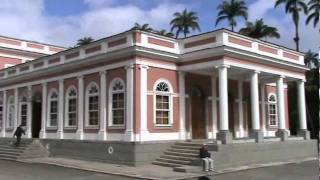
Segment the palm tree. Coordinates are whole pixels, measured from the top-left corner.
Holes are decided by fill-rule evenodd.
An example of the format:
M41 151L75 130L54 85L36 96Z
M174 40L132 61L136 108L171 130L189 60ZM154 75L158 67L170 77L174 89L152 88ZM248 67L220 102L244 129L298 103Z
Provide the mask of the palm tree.
M153 29L148 25L150 24L144 24L142 25L138 23L135 23L133 28L132 29L140 30L145 31L152 31Z
M77 46L81 46L89 44L95 40L91 37L84 37L80 39L77 41L76 47Z
M169 32L168 32L164 29L163 29L159 31L155 31L156 34L157 32L157 34L169 37L173 37L175 35L173 33Z
M320 6L320 0L310 0L308 4L309 6L309 10L308 8L309 13L312 12L307 18L306 23L307 24L309 24L313 19L313 24L315 28L319 22Z
M224 1L217 7L218 13L215 26L216 26L223 20L228 20L231 27L231 30L234 31L234 27L237 25L236 18L237 17L241 17L245 19L246 21L248 18L248 9L245 2L242 0L231 0L230 2L228 1Z
M176 31L176 37L177 39L181 32L182 33L183 33L185 38L190 32L190 28L193 32L194 31L196 30L201 31L198 23L198 19L199 19L196 13L191 11L192 12L188 12L186 8L182 13L177 12L175 13L174 14L174 18L170 23L171 27L171 31L172 33L175 29Z
M275 7L279 6L281 4L285 4L285 12L287 13L291 13L295 27L295 38L293 39L296 44L296 50L299 51L299 28L300 12L303 11L306 15L308 11L308 8L304 0L277 0L275 4Z
M239 33L250 37L259 39L264 38L280 38L280 35L276 27L272 27L265 24L264 23L263 19L259 19L261 20L257 20L253 23L251 22L247 22L245 28L240 29Z
M319 63L318 54L313 52L310 49L305 55L304 61L306 66L307 66L312 69L312 68L316 68L319 67Z

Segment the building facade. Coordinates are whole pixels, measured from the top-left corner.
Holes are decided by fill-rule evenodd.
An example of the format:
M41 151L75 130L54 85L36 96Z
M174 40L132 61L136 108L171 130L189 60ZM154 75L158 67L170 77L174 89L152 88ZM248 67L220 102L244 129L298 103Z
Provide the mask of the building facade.
M226 144L231 143L232 139L249 137L260 143L267 137L280 137L284 142L290 135L290 123L288 109L287 82L296 82L298 91L299 121L299 135L309 139L306 122L305 93L304 89L305 73L308 69L304 64L304 55L290 49L240 35L226 30L219 30L182 39L170 38L148 32L133 30L96 41L88 45L70 49L46 56L8 68L0 70L0 119L1 137L11 137L15 128L20 124L26 128L27 138L91 140L136 142L155 141L169 141L193 139L217 139ZM47 51L51 47L44 46Z

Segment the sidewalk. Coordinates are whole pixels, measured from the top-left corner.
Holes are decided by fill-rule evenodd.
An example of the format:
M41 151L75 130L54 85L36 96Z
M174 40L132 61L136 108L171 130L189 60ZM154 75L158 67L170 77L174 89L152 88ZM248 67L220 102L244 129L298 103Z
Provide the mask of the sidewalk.
M167 179L173 180L193 178L198 177L205 174L193 173L188 173L174 172L172 168L168 167L163 167L151 164L143 166L136 167L121 165L103 163L88 161L76 160L72 159L60 158L48 158L39 158L19 160L20 162L29 163L39 163L55 165L64 167L71 168L88 171L92 171L102 173L117 175L129 177L134 177L136 178L158 180L164 179L169 180Z

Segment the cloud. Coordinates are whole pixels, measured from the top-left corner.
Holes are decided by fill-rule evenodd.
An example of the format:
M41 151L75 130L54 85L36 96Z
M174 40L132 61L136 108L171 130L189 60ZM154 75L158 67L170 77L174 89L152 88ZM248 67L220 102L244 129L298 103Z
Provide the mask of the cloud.
M14 37L67 46L73 46L78 39L85 36L91 36L95 39L101 38L127 30L133 26L135 22L142 23L148 23L153 27L159 29L168 28L172 14L177 11L181 11L184 7L179 4L174 4L166 1L147 10L141 8L132 4L128 4L123 6L110 6L113 4L113 0L84 0L89 6L89 10L73 16L57 17L45 15L44 0L27 0L23 1L17 0L4 0L4 4L1 0L0 7L0 14L1 34Z
M269 11L274 8L274 1L270 0L258 0L251 4L250 5L248 9L249 13L249 20L253 20L263 18L265 14Z

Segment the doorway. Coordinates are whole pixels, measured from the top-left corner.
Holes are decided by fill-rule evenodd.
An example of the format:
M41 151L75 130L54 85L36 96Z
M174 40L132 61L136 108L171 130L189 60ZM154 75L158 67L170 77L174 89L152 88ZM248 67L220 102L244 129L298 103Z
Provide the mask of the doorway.
M39 96L40 95L33 97L32 106L32 138L39 138L40 130L41 130L42 112L42 104L41 95Z
M191 91L191 115L192 135L192 139L206 139L206 130L205 111L205 97L203 92L201 88L197 87L193 87Z

